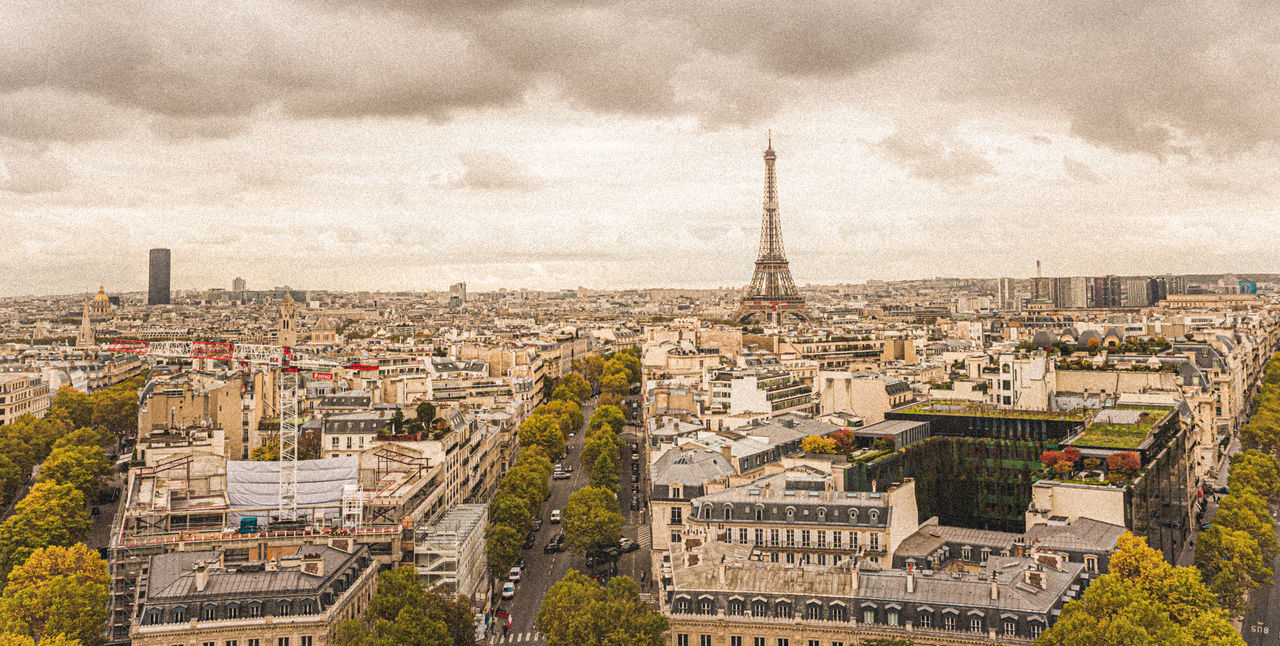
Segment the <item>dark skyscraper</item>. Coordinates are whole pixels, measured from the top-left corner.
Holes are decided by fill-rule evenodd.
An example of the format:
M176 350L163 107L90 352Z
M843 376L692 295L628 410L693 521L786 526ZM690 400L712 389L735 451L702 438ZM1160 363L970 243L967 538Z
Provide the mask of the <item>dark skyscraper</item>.
M151 249L149 259L148 305L170 304L170 249Z

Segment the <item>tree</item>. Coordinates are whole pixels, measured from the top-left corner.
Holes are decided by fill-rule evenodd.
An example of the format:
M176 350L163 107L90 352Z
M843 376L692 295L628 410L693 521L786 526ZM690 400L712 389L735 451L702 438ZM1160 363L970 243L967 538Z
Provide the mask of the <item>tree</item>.
M857 437L854 431L846 429L841 429L832 433L828 436L836 442L838 453L847 453L853 451L857 446Z
M1068 460L1073 466L1081 461L1081 452L1077 447L1069 446L1063 450L1063 454L1066 460Z
M422 401L416 407L415 411L417 420L424 428L429 427L436 417L437 410L434 404L428 401Z
M485 531L485 555L490 575L496 580L502 580L519 557L523 546L523 535L510 525L490 524Z
M548 646L659 646L666 643L664 635L668 627L668 620L653 607L639 599L639 589L635 581L625 576L613 577L606 587L572 568L562 579L553 585L544 597L536 618L537 627L546 637Z
M602 487L588 486L571 493L564 509L562 522L567 546L576 552L585 553L600 546L615 545L619 542L625 520L619 512L616 495L610 490Z
M517 466L527 467L543 475L544 479L549 478L553 471L553 465L545 450L539 446L535 445L522 448L517 458Z
M250 459L256 461L278 461L280 445L278 434L272 433L265 437L261 445L255 448L250 451Z
M615 373L604 376L601 381L601 385L602 393L623 397L630 392L630 385L627 380L625 373Z
M549 457L558 460L566 454L566 439L560 428L559 420L549 415L532 415L524 420L518 428L519 441L522 447L539 445Z
M5 632L7 633L0 633L0 646L36 646L36 642L34 638L24 635L20 635ZM62 634L42 636L39 642L39 646L82 646L82 642Z
M118 437L124 437L136 430L138 415L138 405L136 389L117 387L97 392L90 396L93 406L92 423L105 427L113 434Z
M1248 533L1214 524L1207 530L1200 533L1195 548L1195 564L1202 572L1210 589L1216 594L1220 604L1235 617L1243 616L1251 610L1247 598L1249 593L1269 583L1274 571L1267 565L1258 543Z
M104 433L94 429L86 427L81 427L59 438L53 443L52 448L54 450L64 447L73 446L104 446L110 443L112 439Z
M518 465L507 472L499 484L499 490L524 498L529 504L531 510L537 510L549 493L550 489L547 476L532 466Z
M0 624L6 632L37 637L49 634L62 634L86 643L96 643L107 619L108 573L106 562L81 542L69 547L54 546L35 550L26 562L12 570L0 601Z
M625 416L620 407L608 405L610 406L599 406L592 413L589 424L589 430L594 431L598 430L606 426L615 433L620 433L625 425L626 420Z
M582 376L574 372L569 372L562 377L560 386L565 388L574 394L578 402L580 402L589 398L592 392L592 387Z
M532 516L530 503L527 499L506 491L501 491L492 499L488 510L490 523L494 525L505 525L514 529L518 534L523 535L529 532L532 528Z
M1118 540L1110 562L1109 574L1100 577L1087 588L1082 598L1067 604L1057 622L1037 640L1036 646L1127 646L1135 644L1154 644L1243 646L1243 641L1231 625L1225 612L1215 603L1213 594L1204 584L1196 568L1171 566L1141 538L1125 532Z
M396 644L409 644L419 646L472 646L474 642L474 617L470 609L470 603L464 598L450 598L424 587L415 569L410 565L379 573L378 592L369 603L366 621L371 623L375 646L392 646Z
M618 483L618 476L619 458L616 452L601 452L591 464L589 480L589 485L593 487L607 488L611 491L617 492Z
M539 410L557 417L561 419L561 428L566 434L582 428L584 421L584 414L580 405L571 400L554 400L538 407L533 413L537 414Z
M90 524L83 495L74 485L49 482L35 483L25 498L17 503L14 514L0 525L0 575L7 576L11 569L25 562L35 550L48 546L69 546L87 534Z
M1262 551L1265 561L1271 563L1280 552L1280 542L1277 538L1275 521L1270 515L1265 501L1251 490L1247 489L1238 492L1233 491L1220 502L1212 524L1244 532L1253 537Z
M89 427L94 421L94 404L89 395L70 386L63 386L58 390L51 403L47 414L54 416L62 414L76 427Z
M553 401L558 400L571 401L580 404L582 400L573 390L565 386L561 385L556 387L551 393L550 398Z
M1046 450L1041 453L1040 460L1045 467L1050 468L1054 467L1058 463L1067 458L1062 452L1051 450Z
M616 433L600 431L589 435L584 442L580 457L580 463L593 466L601 455L612 453L616 456L622 444Z
M834 454L837 450L837 441L832 438L826 438L815 435L811 435L802 439L801 444L801 449L807 453L824 454Z
M401 432L405 422L405 415L401 409L397 408L392 415L389 421L390 427L394 435L399 435Z
M1140 458L1137 453L1128 451L1123 451L1110 454L1107 458L1108 468L1110 472L1117 473L1127 476L1131 476L1137 472L1141 466Z
M597 401L600 406L613 406L620 407L624 398L620 395L613 393L602 393L599 397Z
M92 499L96 494L102 479L111 474L111 469L103 450L97 444L90 446L78 446L62 447L52 451L42 465L38 481L71 484L81 491L86 500Z
M599 388L600 380L603 375L604 360L601 356L595 354L574 360L574 369L582 375L594 389Z
M1273 457L1255 449L1250 449L1232 456L1227 479L1227 485L1232 492L1249 490L1266 497L1271 506L1280 504L1280 463Z

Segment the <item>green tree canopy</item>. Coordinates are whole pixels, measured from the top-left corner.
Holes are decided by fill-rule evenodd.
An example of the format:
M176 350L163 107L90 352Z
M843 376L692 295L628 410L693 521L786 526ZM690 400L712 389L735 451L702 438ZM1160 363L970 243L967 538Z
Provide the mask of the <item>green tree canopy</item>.
M94 444L86 446L66 446L54 449L43 463L38 481L71 484L81 491L86 500L92 499L96 494L102 480L112 472L107 459L100 446Z
M52 416L63 414L76 427L89 427L93 422L94 405L89 395L70 386L62 386L57 392L50 405L48 414Z
M107 619L108 575L106 562L81 542L69 547L55 546L35 550L25 562L12 570L0 601L0 626L7 632L39 638L45 635L61 634L86 643L97 643Z
M549 415L531 415L522 422L518 429L519 440L522 447L533 446L540 446L550 458L558 460L566 454L566 439L562 431L558 419Z
M14 514L0 525L0 575L6 576L15 567L23 563L39 548L50 546L68 546L79 540L87 534L90 524L82 493L73 485L48 482L37 482L26 496L17 503Z
M499 490L523 498L530 503L530 510L537 510L550 491L550 487L547 476L532 465L518 465L507 472L499 484Z
M604 376L601 381L601 386L602 392L620 397L625 396L630 391L630 385L627 380L625 373L617 373Z
M1249 612L1248 593L1270 583L1273 571L1267 564L1256 540L1247 533L1215 524L1199 534L1195 548L1195 564L1201 570L1210 590L1216 594L1220 605L1234 616L1243 616Z
M508 491L500 491L491 501L488 510L490 524L504 525L513 528L519 535L523 535L532 529L532 512L529 500Z
M589 430L595 431L607 426L611 430L615 433L620 433L624 426L626 421L625 416L621 409L617 406L611 405L603 405L596 408L591 415L589 426Z
M533 415L544 414L551 415L560 421L560 428L566 436L571 432L575 432L583 426L584 416L581 406L575 401L568 399L555 399L539 406L533 411Z
M503 580L509 570L519 558L523 545L523 533L508 525L498 524L490 524L485 531L485 554L490 575L496 580Z
M1247 489L1267 498L1268 502L1273 505L1280 504L1280 462L1270 455L1254 449L1250 449L1232 456L1227 479L1228 488L1233 492L1239 492Z
M93 406L92 422L105 428L117 437L125 437L136 430L138 415L138 397L135 387L128 387L129 381L115 387L97 392L90 396Z
M618 474L619 458L616 452L601 452L591 466L589 480L590 486L605 488L616 493L619 483Z
M333 643L337 646L393 646L401 644L413 646L474 646L474 618L469 601L462 597L452 598L424 588L415 569L409 565L379 573L378 591L370 602L363 624L346 622L335 627Z
M1171 566L1142 539L1127 532L1120 537L1110 562L1110 572L1100 577L1087 588L1082 598L1067 604L1057 622L1037 640L1036 646L1129 646L1139 644L1242 646L1244 642L1232 627L1226 613L1215 602L1213 593L1205 586L1196 568Z
M625 520L619 512L616 495L608 488L588 486L571 493L564 509L562 522L567 546L577 552L584 553L601 546L618 544Z
M430 427L431 423L435 420L437 411L436 407L432 402L426 401L422 401L415 407L416 419L425 427Z
M1268 511L1267 504L1261 496L1249 489L1234 491L1223 498L1213 519L1212 524L1246 532L1255 539L1266 561L1271 562L1280 552L1280 542L1277 538L1275 521Z
M653 607L639 599L638 587L634 580L624 576L612 578L606 587L572 568L561 580L553 585L544 597L536 618L537 628L545 634L549 646L659 646L666 643L664 634L668 627L668 620Z
M579 402L586 400L592 395L592 387L582 375L574 372L569 372L562 377L559 386L567 389L574 394Z

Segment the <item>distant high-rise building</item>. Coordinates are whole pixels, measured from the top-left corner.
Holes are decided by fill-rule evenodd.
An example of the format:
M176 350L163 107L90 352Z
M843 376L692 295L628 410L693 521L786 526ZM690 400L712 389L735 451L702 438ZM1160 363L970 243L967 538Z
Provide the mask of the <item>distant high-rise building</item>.
M1187 282L1185 276L1174 276L1170 275L1165 277L1165 281L1167 286L1167 294L1174 295L1187 294Z
M449 295L451 304L459 305L467 303L467 292L465 282L459 282L450 286L449 291Z
M1088 306L1087 292L1088 293L1087 279L1083 277L1059 277L1054 279L1053 290L1055 306L1059 308L1069 309L1084 308Z
M1104 277L1096 277L1092 279L1092 296L1090 306L1097 308L1118 308L1123 306L1122 295L1122 282L1118 276L1109 275Z
M1158 304L1159 301L1167 299L1169 293L1167 280L1161 276L1156 278L1151 278L1148 282L1148 290L1149 302L1153 305Z
M997 300L998 308L1003 312L1009 312L1015 310L1017 305L1014 290L1015 282L1013 278L1003 277L998 279L998 289Z
M1123 289L1123 298L1125 306L1130 307L1144 307L1152 304L1150 297L1150 279L1146 278L1127 278L1122 281Z
M246 291L247 284L245 279L236 276L233 280L232 292L237 294L241 294Z
M150 250L149 258L148 305L170 304L171 300L170 293L170 264L171 258L169 249L158 248Z

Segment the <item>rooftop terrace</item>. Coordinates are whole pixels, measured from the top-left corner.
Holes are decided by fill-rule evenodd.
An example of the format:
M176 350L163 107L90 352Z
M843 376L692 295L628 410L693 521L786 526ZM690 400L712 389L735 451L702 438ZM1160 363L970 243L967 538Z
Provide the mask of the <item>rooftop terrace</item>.
M1137 449L1145 442L1155 428L1174 411L1170 408L1152 407L1125 407L1114 409L1105 409L1099 412L1085 430L1069 443L1081 446L1122 449Z
M947 400L928 400L894 412L939 415L972 416L1026 419L1038 419L1072 421L1085 421L1088 416L1087 411L1056 411L1009 409L1000 409L978 402Z

